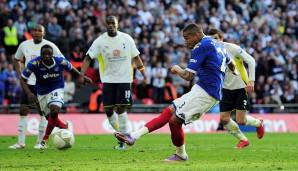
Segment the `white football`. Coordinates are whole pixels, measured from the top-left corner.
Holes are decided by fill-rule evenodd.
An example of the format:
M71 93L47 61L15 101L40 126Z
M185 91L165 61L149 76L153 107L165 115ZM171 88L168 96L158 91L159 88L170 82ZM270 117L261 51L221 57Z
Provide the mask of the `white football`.
M72 147L75 141L74 136L72 132L66 129L60 129L56 131L53 135L53 142L54 146L58 149L64 149Z

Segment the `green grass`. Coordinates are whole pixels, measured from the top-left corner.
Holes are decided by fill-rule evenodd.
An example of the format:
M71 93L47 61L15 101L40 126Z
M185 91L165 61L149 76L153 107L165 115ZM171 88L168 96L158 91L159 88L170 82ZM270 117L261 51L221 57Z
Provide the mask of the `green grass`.
M171 144L170 135L162 135L154 134L145 136L139 140L135 146L125 151L117 151L112 149L116 141L111 135L76 136L76 142L73 148L66 150L58 150L52 147L43 151L39 151L32 148L35 141L35 137L27 137L27 145L26 149L20 150L10 150L6 148L17 140L13 137L0 137L0 170L98 170L129 170L180 170L218 171L245 170L253 171L278 170L287 170L291 171L298 170L298 134L291 134L266 134L263 140L258 140L254 134L247 134L250 140L251 144L248 148L241 150L233 148L237 142L232 136L225 134L186 134L187 150L189 157L189 161L181 163L166 163L161 160L174 153L175 148Z

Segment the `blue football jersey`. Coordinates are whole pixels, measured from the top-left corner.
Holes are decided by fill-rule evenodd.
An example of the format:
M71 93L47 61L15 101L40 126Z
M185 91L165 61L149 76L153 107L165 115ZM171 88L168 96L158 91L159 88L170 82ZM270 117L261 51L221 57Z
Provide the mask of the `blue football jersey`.
M63 88L64 88L64 77L63 72L64 70L68 71L72 71L72 66L70 62L63 57L54 56L52 59L54 60L54 61L53 65L49 66L45 65L41 60L41 56L35 58L29 62L24 70L23 69L22 76L23 78L28 79L32 72L33 73L34 73L36 77L36 84L37 94L40 95L44 95L49 93L56 89Z
M196 73L199 78L197 84L207 92L211 96L220 101L222 97L221 90L223 86L224 76L225 69L227 64L231 62L231 59L227 52L222 43L219 42L208 36L205 36L194 48L191 52L191 58L186 69L187 70L193 73Z

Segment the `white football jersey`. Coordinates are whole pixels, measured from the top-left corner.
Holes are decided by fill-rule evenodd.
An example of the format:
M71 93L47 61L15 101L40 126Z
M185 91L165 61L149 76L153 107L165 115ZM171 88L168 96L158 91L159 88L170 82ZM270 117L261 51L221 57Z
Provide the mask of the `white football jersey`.
M99 36L92 44L87 53L92 59L98 59L99 63L100 76L103 83L132 83L133 79L133 74L132 59L140 54L140 53L136 47L135 43L132 37L125 33L118 31L117 36L113 37L108 36L107 32Z
M25 66L26 66L28 62L38 56L40 56L40 51L42 46L46 44L50 45L53 49L53 55L56 56L63 56L58 47L53 43L47 40L43 39L39 44L35 44L32 38L31 40L27 40L21 43L16 52L15 57L16 59L21 60L23 60L24 57ZM34 74L32 73L29 78L27 82L27 83L31 85L35 85L36 83L36 78Z
M227 51L231 56L234 61L236 57L237 57L244 61L248 66L248 80L250 81L254 81L255 79L255 61L253 57L246 52L239 46L231 43L223 42L224 46ZM225 74L224 84L223 88L231 90L239 89L247 87L246 86L245 82L243 81L240 75L234 75L231 70L227 68Z

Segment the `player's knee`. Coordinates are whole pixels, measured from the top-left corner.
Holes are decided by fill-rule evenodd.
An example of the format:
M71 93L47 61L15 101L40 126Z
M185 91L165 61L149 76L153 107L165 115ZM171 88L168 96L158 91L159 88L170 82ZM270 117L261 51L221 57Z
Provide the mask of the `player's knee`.
M181 125L185 122L179 118L178 118L174 115L170 118L169 122L169 126L170 125L183 126Z
M246 118L245 120L246 116L246 113L243 111L237 111L236 114L236 122L240 125L246 125Z
M220 122L224 125L228 124L230 120L230 115L225 113L221 113L220 116Z
M60 109L61 108L52 108L51 111L53 113L59 113Z
M53 118L57 118L58 116L59 111L56 109L52 109L50 113L51 117Z
M112 116L114 112L113 113L113 108L104 108L104 110L106 114L108 117Z
M58 114L60 110L60 108L53 105L51 106L50 107L50 112L51 110L50 114L52 118L57 118L58 116Z
M220 120L220 122L224 125L228 124L230 120L230 117L221 117Z
M229 120L225 119L221 119L220 122L224 125L228 124L229 122Z
M236 122L240 125L246 125L246 123L244 119L242 118L236 118Z
M116 108L116 112L119 114L121 114L125 112L126 111L126 107L124 106L117 106Z
M25 106L21 105L20 110L20 115L23 116L27 116L30 110L27 106Z
M58 112L54 111L51 111L50 116L51 114L51 118L57 118L58 116Z

